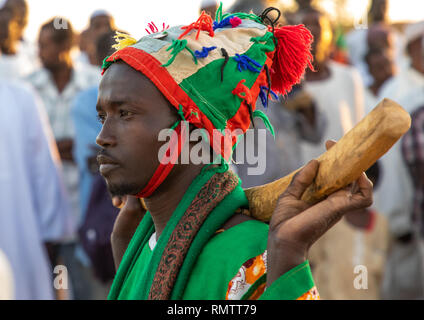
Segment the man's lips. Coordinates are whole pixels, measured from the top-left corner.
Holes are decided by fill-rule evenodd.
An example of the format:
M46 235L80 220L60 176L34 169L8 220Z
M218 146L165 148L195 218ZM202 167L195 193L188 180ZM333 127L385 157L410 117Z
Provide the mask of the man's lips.
M119 167L120 166L119 163L108 157L103 155L98 155L97 157L97 161L99 165L99 170L102 175L105 175L111 171Z

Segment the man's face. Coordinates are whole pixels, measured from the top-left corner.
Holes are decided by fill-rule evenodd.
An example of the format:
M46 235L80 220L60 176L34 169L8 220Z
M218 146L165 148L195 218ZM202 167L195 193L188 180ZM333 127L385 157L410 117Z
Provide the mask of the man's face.
M370 74L374 78L377 83L383 83L390 78L395 75L395 67L393 58L393 54L389 49L371 54L367 59L367 62Z
M394 48L394 44L393 33L390 29L385 26L380 24L375 25L370 27L368 31L367 38L368 47L374 49L383 50L390 49L390 50Z
M13 7L16 13L16 17L19 28L19 34L21 38L28 23L28 8L27 4L25 0L8 0L8 4Z
M314 61L319 63L327 59L331 51L332 37L333 36L331 27L330 22L325 16L317 12L308 12L303 16L302 21L306 28L310 31L313 36L314 40L312 44L312 53L314 56Z
M106 15L101 15L91 19L90 24L90 30L94 36L94 38L96 38L100 35L107 32L112 31L112 30L114 26L113 19L110 17Z
M299 9L307 8L311 6L311 4L312 0L296 0L296 1L298 5Z
M148 78L122 62L112 64L104 75L99 88L97 108L99 118L103 125L96 142L103 149L99 154L98 161L100 165L100 172L105 179L109 190L114 195L136 194L141 191L147 184L159 165L158 152L163 143L157 140L160 130L171 127L177 119L177 113L161 93Z
M57 67L64 60L66 55L69 54L69 50L64 47L66 46L56 43L53 38L53 30L46 28L41 30L39 37L39 57L44 67L48 69L53 69Z
M370 10L370 13L375 23L376 22L381 21L385 21L387 17L388 7L388 1L386 0L373 0L372 3Z
M17 26L16 22L13 18L13 11L6 7L0 10L0 46L4 46L7 41L9 41L13 40L15 31L16 31Z

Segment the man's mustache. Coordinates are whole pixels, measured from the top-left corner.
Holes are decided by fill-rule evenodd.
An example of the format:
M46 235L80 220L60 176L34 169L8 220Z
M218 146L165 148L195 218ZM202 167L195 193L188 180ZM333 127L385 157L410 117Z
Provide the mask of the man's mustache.
M99 164L103 163L107 163L120 164L120 162L115 158L108 153L105 149L102 149L98 152L97 157L97 161Z

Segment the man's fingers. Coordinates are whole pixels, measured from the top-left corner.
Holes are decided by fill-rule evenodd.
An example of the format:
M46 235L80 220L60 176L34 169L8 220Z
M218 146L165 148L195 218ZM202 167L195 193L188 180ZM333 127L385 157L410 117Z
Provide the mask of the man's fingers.
M134 196L127 196L127 200L125 204L125 209L131 211L137 212L141 210L145 211L144 210L144 209L139 199L140 198L138 198Z
M307 238L309 233L315 241L331 228L336 223L342 218L345 213L354 210L369 207L372 203L372 183L365 175L361 175L356 184L358 191L353 194L348 190L344 189L338 191L331 195L325 200L315 205L296 217L297 220L296 225L302 226L301 234Z
M128 195L123 197L124 198L123 205L121 208L113 228L113 233L115 236L127 238L128 236L131 237L134 233L141 220L146 212L143 208L138 198Z
M300 199L307 188L307 187L311 185L318 171L319 163L317 160L312 160L301 170L295 174L290 184L286 190L280 198L289 198Z
M119 196L116 196L112 197L112 202L113 206L115 206L117 208L122 208L124 204L124 200Z
M356 182L357 192L355 193L359 193L361 196L370 201L369 206L372 204L373 192L373 183L368 178L364 172Z

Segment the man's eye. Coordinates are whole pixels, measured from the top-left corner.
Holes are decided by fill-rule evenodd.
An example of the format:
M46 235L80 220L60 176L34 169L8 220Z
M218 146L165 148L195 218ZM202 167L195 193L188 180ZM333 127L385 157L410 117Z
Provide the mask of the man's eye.
M97 120L101 123L103 124L105 121L105 117L106 119L105 115L101 114L98 114L97 116Z
M126 110L120 110L120 116L122 117L126 117L134 115L135 114L131 112Z

